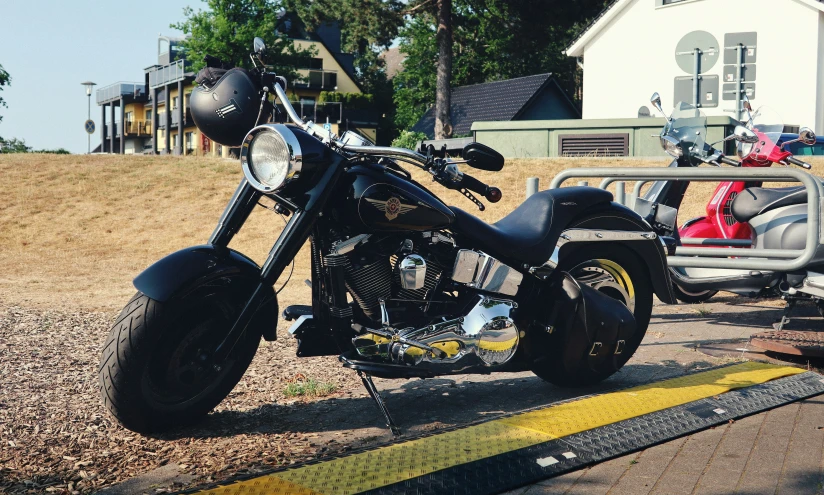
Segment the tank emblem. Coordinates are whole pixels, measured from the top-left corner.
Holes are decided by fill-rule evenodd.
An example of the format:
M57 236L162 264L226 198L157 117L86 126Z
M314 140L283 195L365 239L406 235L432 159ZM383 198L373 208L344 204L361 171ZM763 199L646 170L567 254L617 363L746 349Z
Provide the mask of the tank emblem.
M385 201L365 198L370 204L379 210L384 212L387 219L391 221L399 216L417 208L417 206L402 204L399 199L395 197L392 197Z

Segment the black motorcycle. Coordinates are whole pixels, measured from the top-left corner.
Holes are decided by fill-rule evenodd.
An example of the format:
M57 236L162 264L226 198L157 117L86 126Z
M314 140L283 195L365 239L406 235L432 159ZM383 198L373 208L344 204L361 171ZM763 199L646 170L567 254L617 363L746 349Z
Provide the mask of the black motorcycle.
M220 118L227 121L225 132L238 134L239 119L230 125L226 116L258 114L242 132L240 161L244 176L207 244L176 251L148 268L133 281L138 291L121 313L103 350L99 376L103 403L124 427L142 433L163 431L200 420L229 394L249 365L262 339L275 340L278 305L273 285L308 238L311 243L312 305L286 307L281 316L294 322L288 333L298 341L298 357L338 355L342 366L357 372L394 433L398 431L370 378L425 378L453 374L529 371L558 386L582 386L599 382L619 370L637 350L650 320L653 292L664 302L674 303L663 244L641 216L613 201L610 192L585 186L537 192L502 220L490 225L459 208L445 204L400 165L422 167L440 186L460 191L482 211L485 207L475 194L495 203L502 193L457 169L459 164L494 172L503 168L504 157L478 142L465 146L461 160L451 160L431 147L416 151L375 145L350 132L340 138L298 116L284 93L285 81L257 67L253 71L213 69L191 96L191 109L199 128L215 141L238 145L221 133ZM257 204L266 197L289 219L262 266L227 246ZM268 100L272 91L294 125L256 123L275 108ZM260 58L264 46L256 39L254 58Z

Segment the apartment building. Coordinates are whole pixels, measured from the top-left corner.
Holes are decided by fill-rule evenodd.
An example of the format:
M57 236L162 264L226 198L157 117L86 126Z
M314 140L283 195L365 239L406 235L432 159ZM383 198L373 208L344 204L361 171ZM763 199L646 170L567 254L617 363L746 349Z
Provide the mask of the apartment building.
M238 151L213 142L200 132L194 124L189 107L189 98L195 87L193 72L181 49L181 38L159 36L158 41L158 54L157 63L144 69L144 80L140 82L119 82L97 89L96 100L101 110L100 143L95 152L129 154L157 154L231 156ZM362 90L356 81L354 70L354 56L340 52L340 30L335 23L324 24L314 32L308 32L301 23L284 14L278 29L302 47L313 46L317 54L313 57L300 61L297 70L304 81L292 83L287 91L293 104L304 119L327 125L335 134L341 134L347 130L354 130L374 140L376 136L378 117L377 111L359 104L349 104L342 101L324 101L324 98L355 101L350 94L362 94Z

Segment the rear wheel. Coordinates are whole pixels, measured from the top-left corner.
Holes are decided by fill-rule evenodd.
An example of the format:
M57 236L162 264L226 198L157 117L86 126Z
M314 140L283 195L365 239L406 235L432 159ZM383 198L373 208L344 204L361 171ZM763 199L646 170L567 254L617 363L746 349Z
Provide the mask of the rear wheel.
M673 284L673 290L677 299L682 302L688 304L695 304L705 302L714 296L719 291L715 290L710 290L691 292L682 288L676 284Z
M600 369L594 370L587 365L588 351L576 356L567 356L573 348L563 344L570 341L560 335L556 335L553 342L558 343L549 350L548 357L532 368L533 372L539 377L556 385L564 387L574 387L591 385L600 382L613 374L627 362L637 349L645 334L651 317L653 292L651 287L649 273L637 255L622 246L611 246L601 243L580 250L562 261L556 269L567 272L582 285L588 285L606 295L623 303L633 313L636 323L636 331L626 343L623 352L604 362ZM576 362L581 364L571 369L566 363Z
M184 297L163 303L138 292L126 306L113 326L103 350L99 372L99 385L104 405L123 426L138 433L154 433L190 424L201 419L224 399L239 381L255 355L262 333L250 326L224 362L218 367L211 364L211 353L230 329L245 302L244 291L230 291L228 287L209 287L195 291Z

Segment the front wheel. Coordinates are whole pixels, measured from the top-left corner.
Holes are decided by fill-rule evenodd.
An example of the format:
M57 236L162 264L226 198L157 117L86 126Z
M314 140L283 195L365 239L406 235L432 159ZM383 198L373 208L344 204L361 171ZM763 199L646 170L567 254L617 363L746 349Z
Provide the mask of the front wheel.
M684 289L674 283L673 286L673 291L677 299L683 303L690 304L695 304L705 302L714 296L719 291L715 290L708 290L691 292Z
M649 272L637 255L625 247L599 243L579 250L561 261L556 270L567 272L581 285L587 285L624 304L633 313L636 324L636 332L626 341L623 352L602 363L600 368L594 370L588 366L589 349L581 355L568 355L579 352L575 346L569 345L570 339L564 335L554 335L546 357L533 367L532 371L541 378L555 385L565 387L575 387L593 385L614 374L627 362L637 349L643 339L651 318L653 294ZM578 363L571 367L569 363Z
M230 329L245 302L243 297L225 287L211 287L195 291L181 298L163 303L138 292L125 307L113 326L103 350L99 370L99 386L104 405L123 426L138 433L154 433L191 424L201 419L224 399L239 381L257 351L262 333L250 325L228 357L219 367L211 364L211 353Z

